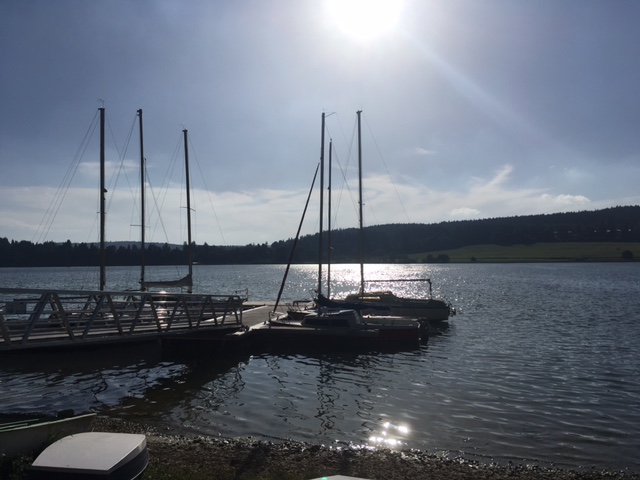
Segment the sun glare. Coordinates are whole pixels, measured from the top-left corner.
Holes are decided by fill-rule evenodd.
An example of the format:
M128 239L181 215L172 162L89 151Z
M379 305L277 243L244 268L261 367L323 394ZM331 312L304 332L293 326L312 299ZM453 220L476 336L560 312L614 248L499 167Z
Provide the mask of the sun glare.
M398 23L403 3L399 0L327 0L327 8L332 21L340 30L360 41L367 41L393 30Z

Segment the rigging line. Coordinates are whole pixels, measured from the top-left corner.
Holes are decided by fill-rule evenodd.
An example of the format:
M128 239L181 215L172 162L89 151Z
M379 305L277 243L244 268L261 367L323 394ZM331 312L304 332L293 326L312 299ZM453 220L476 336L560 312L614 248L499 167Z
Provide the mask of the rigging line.
M340 171L342 179L342 183L339 194L337 203L338 203L337 207L338 209L342 199L342 195L345 187L347 191L351 200L353 208L356 213L356 218L360 217L359 216L358 211L358 202L356 199L355 201L356 195L352 192L349 181L347 179L347 173L352 156L357 130L357 120L355 120L353 124L353 128L351 134L351 139L348 143L348 152L347 161L344 170L341 165Z
M133 183L136 185L135 189L131 187L132 183L127 174L127 170L125 166L125 161L137 121L138 114L135 112L125 143L123 150L119 155L120 163L115 175L115 181L113 175L110 181L110 188L113 183L114 192L121 174L123 174L132 197L133 203L133 209L131 210L131 214L129 234L129 238L131 238L131 229L135 226L134 221L134 217L137 213L137 218L141 219L140 206L138 200L139 186L138 182ZM109 209L115 195L111 195L109 200L108 209Z
M161 198L155 195L155 191L151 188L154 209L157 216L154 226L151 233L151 238L153 238L158 227L159 224L165 236L166 243L170 241L161 214L168 195L171 180L177 161L179 149L182 144L183 138L182 132L180 132L178 141L175 148L169 164L165 173L165 176L161 185L161 190L164 191Z
M97 119L99 114L99 110L97 110L70 164L54 196L53 200L49 205L31 241L35 243L40 241L44 241L47 237L67 193L72 180L79 167L80 161L88 147L89 140L97 127Z
M154 227L154 234L156 229L159 222L165 237L165 243L169 244L170 242L165 224L161 214L160 213L165 201L168 195L169 185L163 186L162 185L161 189L164 193L159 207L158 202L159 197L154 189L151 181L148 181L148 188L151 192L151 197L153 200L153 204L157 213L156 223L156 227ZM174 264L173 269L178 275L181 275L181 271L180 266ZM148 173L145 161L145 178L148 178ZM154 238L152 234L151 237L147 243L155 243L150 239ZM175 155L172 163L176 164L175 163Z
M169 185L161 186L161 190L158 196L153 186L149 181L149 188L153 201L154 211L150 212L150 214L156 213L156 217L155 222L149 240L150 242L154 237L159 225L164 235L165 242L169 243L169 239L166 227L164 224L161 213L166 199L168 195ZM145 166L145 177L147 175Z
M217 213L214 206L213 201L211 197L211 193L206 182L206 180L202 170L201 165L198 159L197 154L195 154L195 150L189 136L189 139L191 147L191 151L193 151L197 166L201 176L207 196L213 212L215 220L221 235L222 239L223 245L227 245L222 228L221 227Z
M97 229L97 225L99 220L99 214L94 216L93 223L87 233L87 240L89 240ZM105 114L105 119L110 132L113 143L120 157L120 153L111 124L109 118ZM106 187L107 191L112 191L111 185L113 181L113 173L110 181L108 186ZM109 196L109 201L106 207L106 211L108 211L112 201L113 195Z
M283 293L287 278L294 255L297 244L303 224L306 213L313 190L320 166L319 162L316 167L316 168L310 190L309 191L303 212L293 244L285 271L273 310L273 313L275 313L278 306Z
M345 188L345 183L349 189L346 179L345 170L346 172L351 156L351 148L353 144L352 142L348 148L347 165L343 167L338 154L338 149L334 146L332 156L337 160L342 180L342 184L338 190L339 194L337 200L337 204L334 205L334 209L332 223L335 227L342 196L343 189ZM336 116L338 120L339 130L343 139L345 144L349 145L343 130L338 114L336 112ZM326 128L329 138L333 140L329 127L327 122ZM332 201L333 199L333 192L335 189L332 185Z
M335 147L332 152L332 162L337 162L339 169L343 176L343 184L341 188L345 187L344 186L344 169L340 161L340 157ZM338 213L340 205L340 198L338 198L337 205L333 204L333 210L331 219L331 225L335 228L337 224ZM333 185L331 186L332 204L333 202L333 193L335 189Z
M403 202L398 191L395 183L390 173L381 151L378 145L371 129L368 123L366 116L365 117L365 123L371 135L374 144L376 148L391 182L397 197L408 222L411 223L411 220L407 212Z
M152 239L156 231L159 223L164 234L165 243L169 244L170 242L165 224L161 214L165 202L169 193L170 181L176 162L181 141L179 140L174 152L164 179L160 188L160 193L157 195L149 176L146 161L144 165L145 169L145 177L152 200L153 210L149 214L151 215L155 213L157 215L153 231L147 240L147 244L154 243ZM177 275L182 275L180 265L174 265L173 268Z
M97 124L96 119L98 117L99 109L94 116L85 135L82 140L75 155L64 176L54 196L53 200L49 205L33 239L39 234L38 240L45 240L52 226L70 186L72 180L79 167L80 160L86 150L92 133L95 129Z
M159 222L165 237L165 242L169 244L169 239L165 225L161 215L160 216L161 208L167 196L167 192L168 188L160 190L165 192L159 207L158 202L158 198L151 182L148 182L148 188L151 192L151 197L153 201L154 206L157 213L156 223L153 232L155 233L158 224ZM147 178L148 174L147 170L145 165L145 178ZM149 240L153 239L153 234Z
M117 155L118 153L118 158L122 158L122 152L120 152L112 127L110 122L109 117L106 117L106 120L108 128L112 138L113 143L116 149Z
M106 211L108 214L115 196L114 194L117 186L120 173L123 172L130 190L131 192L131 185L124 167L124 161L132 135L135 124L135 117L124 145L124 149L121 151L116 140L109 118L106 118L108 128L119 159L119 165L117 169L112 170L111 176L106 187L107 191L111 193L108 197L108 201L106 207ZM87 238L90 238L97 226L99 216L95 216L94 221L88 233Z

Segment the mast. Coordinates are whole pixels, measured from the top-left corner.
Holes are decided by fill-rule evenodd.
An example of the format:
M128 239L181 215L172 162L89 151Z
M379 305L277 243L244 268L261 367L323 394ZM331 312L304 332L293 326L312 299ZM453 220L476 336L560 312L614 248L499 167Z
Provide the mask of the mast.
M100 117L100 286L99 290L104 290L106 283L106 266L105 243L105 196L106 192L105 185L105 107L99 107Z
M138 109L137 111L139 119L139 130L140 152L140 181L141 203L141 262L140 283L142 291L146 290L145 283L145 217L145 162L144 153L143 130L143 120L142 109Z
M189 280L188 287L188 293L192 293L192 247L191 224L190 186L189 164L188 159L188 140L187 129L183 129L184 141L185 166L186 184L187 214L188 244L187 248L188 258L188 276Z
M332 194L331 190L332 182L332 139L330 139L329 152L329 162L328 185L328 224L327 231L328 229L327 240L328 246L327 261L328 265L327 270L327 298L330 298L331 284L331 255L332 251L331 234L332 230L331 225L331 204Z
M357 111L358 131L358 158L359 180L359 218L360 240L360 254L361 258L360 265L360 273L361 279L360 290L360 294L364 294L364 243L363 220L363 205L362 182L362 157L361 134L361 110Z
M273 310L273 313L275 313L279 304L286 282L287 278L300 234L301 229L303 225L304 220L315 183L318 174L319 164L316 168L311 186L308 195L303 212L298 228L292 247L287 265L281 284L277 297Z
M322 113L321 130L321 144L320 167L320 208L319 231L319 250L318 273L318 284L317 293L322 294L322 274L323 252L323 212L324 190L324 151L325 137L324 139L325 131L325 112Z

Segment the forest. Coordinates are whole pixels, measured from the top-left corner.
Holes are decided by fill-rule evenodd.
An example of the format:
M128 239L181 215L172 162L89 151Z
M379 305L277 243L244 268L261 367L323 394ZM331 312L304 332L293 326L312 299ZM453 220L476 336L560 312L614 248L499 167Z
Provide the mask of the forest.
M601 210L444 222L433 224L390 224L365 227L362 242L357 228L342 229L330 232L331 261L337 263L352 263L360 261L362 243L366 262L408 262L418 254L431 259L430 252L449 250L475 245L533 245L538 243L595 242L640 242L640 206L620 206ZM319 256L319 234L302 236L297 242L292 238L268 244L250 244L243 246L192 245L192 258L196 264L287 264L295 241L296 245L292 259L293 263L317 263ZM98 266L100 261L100 249L98 244L91 243L53 242L35 243L0 238L0 267L61 266ZM187 263L186 245L152 244L146 246L144 256L146 265L178 265ZM106 264L110 266L140 265L141 247L131 243L114 243L107 245L105 253ZM323 261L327 261L329 240L328 233L323 233Z

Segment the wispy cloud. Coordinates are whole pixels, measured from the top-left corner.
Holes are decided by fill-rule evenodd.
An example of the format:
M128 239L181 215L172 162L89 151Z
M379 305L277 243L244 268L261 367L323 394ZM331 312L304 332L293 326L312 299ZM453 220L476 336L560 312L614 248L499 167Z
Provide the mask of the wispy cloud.
M459 207L461 208L456 208L450 211L451 218L459 217L464 219L468 219L476 217L480 214L480 211L474 208L464 207Z

